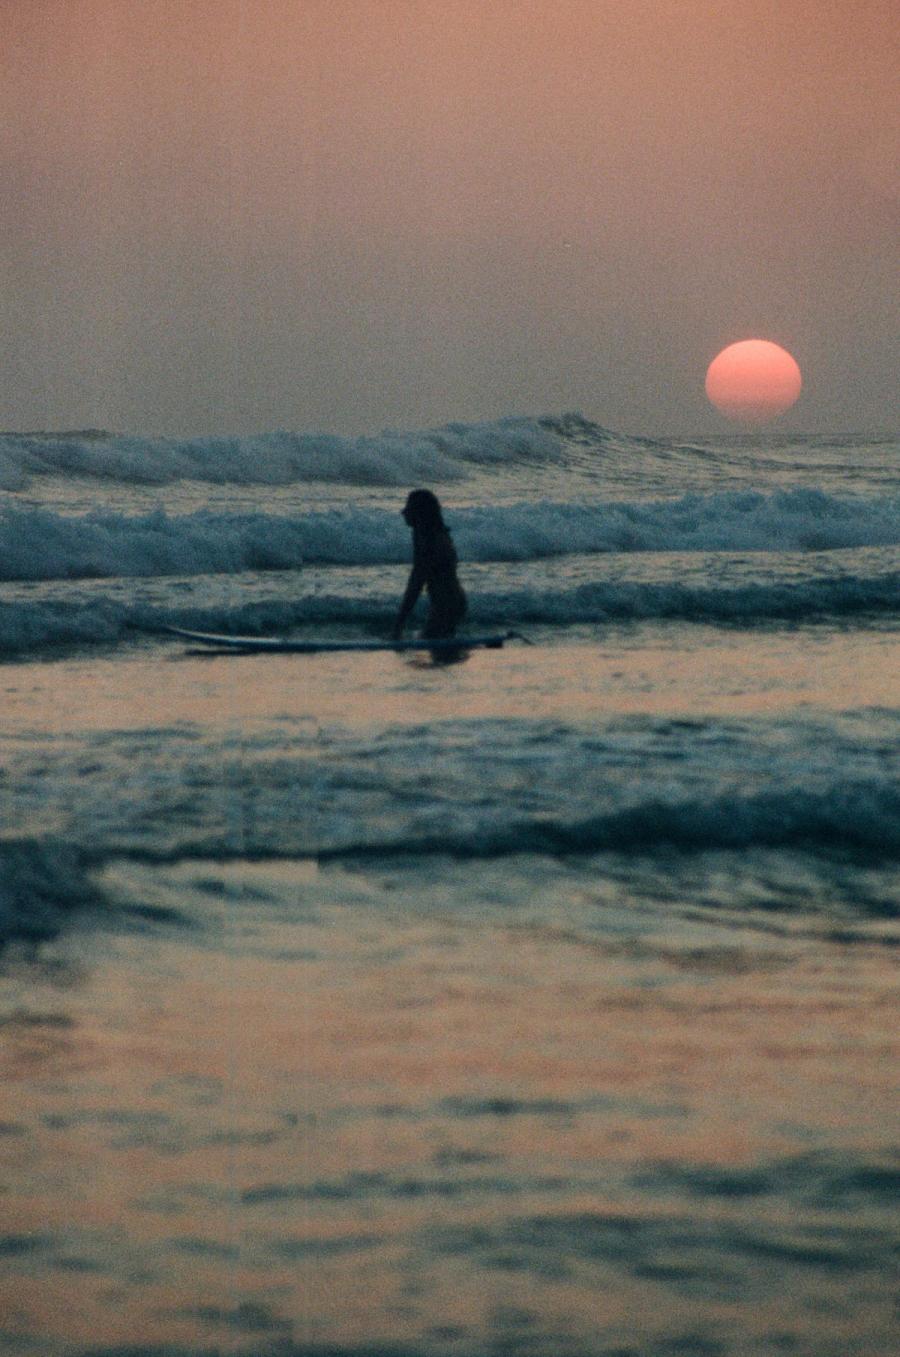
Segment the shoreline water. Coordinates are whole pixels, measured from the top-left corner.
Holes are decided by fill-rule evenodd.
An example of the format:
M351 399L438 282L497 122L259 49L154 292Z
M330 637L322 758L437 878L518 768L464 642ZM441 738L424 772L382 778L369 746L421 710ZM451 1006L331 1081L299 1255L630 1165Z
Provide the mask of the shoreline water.
M196 721L225 728L276 715L276 719L377 727L411 721L531 717L581 720L635 714L665 716L741 716L808 707L832 712L893 706L900 634L888 619L882 624L841 629L813 624L750 630L693 624L685 647L683 624L667 621L582 628L561 644L549 628L531 628L532 648L510 640L501 652L471 653L449 675L426 655L382 653L205 655L172 636L133 637L126 646L89 655L56 656L41 663L8 661L3 666L6 736L32 728L52 730L56 714L75 732L187 724Z
M32 979L7 1027L7 1075L23 1092L5 1138L21 1186L7 1213L3 1248L11 1268L4 1331L21 1354L128 1351L369 1352L374 1342L411 1352L478 1354L504 1340L523 1351L599 1353L618 1341L643 1352L676 1342L731 1353L766 1353L780 1336L800 1353L886 1352L891 1328L891 1203L898 1165L883 1137L893 1099L884 1043L890 973L880 950L832 944L834 972L823 944L699 928L676 944L648 932L639 943L623 913L613 910L610 930L509 924L495 928L441 914L412 923L397 906L387 912L364 878L338 904L286 925L286 905L303 898L304 872L293 883L249 867L227 884L211 919L222 931L196 949L153 932L67 947L61 978ZM196 891L208 901L213 863ZM183 903L189 879L171 880Z

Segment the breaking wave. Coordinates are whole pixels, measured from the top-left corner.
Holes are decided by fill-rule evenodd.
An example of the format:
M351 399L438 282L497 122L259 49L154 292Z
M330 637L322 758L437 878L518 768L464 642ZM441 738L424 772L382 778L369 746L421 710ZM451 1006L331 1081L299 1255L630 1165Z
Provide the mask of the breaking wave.
M455 422L436 428L411 432L388 431L372 436L349 437L283 431L230 437L215 436L179 439L130 436L95 430L58 433L0 434L0 489L23 489L35 476L73 476L138 485L163 485L186 479L220 485L284 485L305 482L375 486L403 485L424 478L439 482L461 479L469 467L514 463L551 463L561 461L570 442L639 447L647 441L614 434L576 414L539 419L516 416L474 424Z
M409 534L397 513L368 508L308 512L295 517L202 511L176 516L159 509L143 516L98 511L84 516L61 515L48 510L8 505L0 516L0 578L8 581L239 573L248 570L290 570L306 564L373 565L405 562L409 554ZM841 499L813 489L770 493L740 492L688 496L642 504L630 502L585 504L545 502L462 508L448 514L462 559L474 562L537 560L566 555L610 552L759 551L827 550L900 544L900 499Z

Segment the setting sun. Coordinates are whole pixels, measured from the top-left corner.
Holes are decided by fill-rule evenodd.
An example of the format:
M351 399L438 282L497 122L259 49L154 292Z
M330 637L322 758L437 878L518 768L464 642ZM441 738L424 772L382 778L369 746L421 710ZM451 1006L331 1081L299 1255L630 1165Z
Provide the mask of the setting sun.
M791 354L776 344L765 340L751 339L732 344L719 353L707 370L705 388L710 402L727 418L748 423L761 423L780 415L794 405L800 393L802 382L800 368Z

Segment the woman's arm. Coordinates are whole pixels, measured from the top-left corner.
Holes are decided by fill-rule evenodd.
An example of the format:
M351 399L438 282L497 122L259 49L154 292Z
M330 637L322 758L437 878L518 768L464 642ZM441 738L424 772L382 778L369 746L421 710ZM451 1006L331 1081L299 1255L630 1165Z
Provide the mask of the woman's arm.
M425 582L425 575L418 564L414 564L411 571L392 633L395 639L399 639L402 634L407 618L413 609L420 595Z

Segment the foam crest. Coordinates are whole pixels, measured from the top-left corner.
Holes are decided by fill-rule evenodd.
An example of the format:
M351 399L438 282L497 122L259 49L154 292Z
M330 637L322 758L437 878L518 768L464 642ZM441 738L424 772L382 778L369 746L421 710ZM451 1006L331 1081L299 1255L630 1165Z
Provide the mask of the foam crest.
M826 550L900 543L900 497L875 500L839 498L814 489L796 489L765 494L757 492L725 492L643 502L521 504L497 508L472 508L453 515L462 555L473 560L527 560L574 553L662 551L775 551Z

